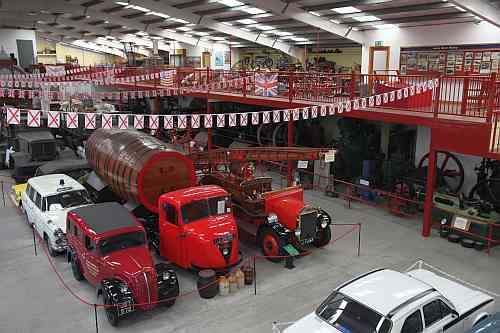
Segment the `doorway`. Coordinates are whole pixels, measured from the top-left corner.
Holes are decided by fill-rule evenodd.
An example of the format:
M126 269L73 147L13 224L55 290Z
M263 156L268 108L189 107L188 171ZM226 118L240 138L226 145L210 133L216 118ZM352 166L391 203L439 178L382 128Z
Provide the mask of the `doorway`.
M24 40L16 39L18 54L18 65L23 68L30 68L30 66L34 64L34 54L33 41L31 40Z
M390 51L390 46L372 46L369 50L369 74L386 74L389 69Z

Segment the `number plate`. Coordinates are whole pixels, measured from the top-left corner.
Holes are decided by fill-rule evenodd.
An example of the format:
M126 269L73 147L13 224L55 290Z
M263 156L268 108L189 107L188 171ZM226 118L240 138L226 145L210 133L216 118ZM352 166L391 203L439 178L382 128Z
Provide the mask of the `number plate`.
M457 216L456 215L454 222L454 228L466 231L468 231L469 227L468 219Z

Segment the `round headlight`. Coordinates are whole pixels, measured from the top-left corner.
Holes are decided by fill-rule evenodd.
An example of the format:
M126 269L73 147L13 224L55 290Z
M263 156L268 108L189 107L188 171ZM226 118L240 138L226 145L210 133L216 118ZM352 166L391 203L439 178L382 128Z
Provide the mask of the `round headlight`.
M274 213L270 213L267 217L267 221L270 223L274 223L278 222L278 218L276 214Z
M321 228L323 228L323 229L327 227L328 225L328 221L326 219L322 219L321 224Z
M446 225L447 224L447 220L448 219L444 218L440 221L441 225Z
M225 257L226 256L229 254L229 249L228 248L224 248L222 251L222 253Z
M298 227L295 231L295 235L298 239L299 238L301 234L301 231Z

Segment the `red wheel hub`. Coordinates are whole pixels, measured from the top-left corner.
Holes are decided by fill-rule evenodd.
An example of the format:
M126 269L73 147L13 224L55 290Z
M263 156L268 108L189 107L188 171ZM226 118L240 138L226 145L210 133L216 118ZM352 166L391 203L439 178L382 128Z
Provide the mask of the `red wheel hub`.
M264 236L262 244L265 255L270 256L278 256L279 254L279 247L277 239L272 235L268 234Z

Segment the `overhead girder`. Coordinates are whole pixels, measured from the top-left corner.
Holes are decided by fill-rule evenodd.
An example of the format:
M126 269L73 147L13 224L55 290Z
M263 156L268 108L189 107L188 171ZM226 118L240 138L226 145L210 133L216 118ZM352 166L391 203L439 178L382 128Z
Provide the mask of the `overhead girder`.
M450 0L450 2L455 4L487 21L495 26L500 27L500 10L496 7L492 6L491 4L484 0Z

